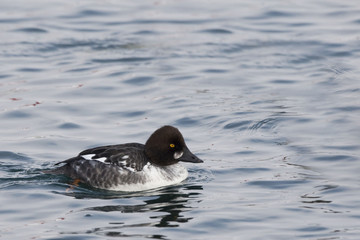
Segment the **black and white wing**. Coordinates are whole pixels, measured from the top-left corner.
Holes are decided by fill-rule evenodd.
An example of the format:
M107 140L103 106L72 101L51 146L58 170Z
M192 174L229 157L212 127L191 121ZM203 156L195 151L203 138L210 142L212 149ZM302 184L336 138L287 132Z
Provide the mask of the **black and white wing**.
M112 164L125 169L132 171L141 171L148 162L148 160L144 152L144 145L136 143L130 143L128 144L115 145L98 147L86 150L82 152L78 155L78 158L89 160L96 160L106 164Z
M82 152L77 156L56 164L64 164L64 165L55 169L45 172L52 174L62 174L74 179L78 179L83 182L99 188L108 189L112 187L130 182L135 184L138 183L143 183L144 179L137 172L142 170L149 162L144 152L144 145L135 143L127 144L106 146L89 149Z

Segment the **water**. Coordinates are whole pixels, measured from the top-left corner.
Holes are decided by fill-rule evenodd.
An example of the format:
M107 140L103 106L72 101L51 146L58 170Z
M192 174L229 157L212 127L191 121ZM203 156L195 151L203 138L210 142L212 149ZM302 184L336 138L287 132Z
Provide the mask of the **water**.
M359 239L360 229L360 129L360 83L359 79L360 31L360 7L357 1L231 1L64 1L32 1L15 0L0 2L0 112L1 116L0 181L0 239L110 239L126 237L136 239ZM126 142L144 142L155 129L164 124L176 125L182 132L190 149L206 162L202 164L188 164L190 177L180 185L137 193L123 193L97 190L84 185L72 186L70 180L60 176L45 175L40 171L52 168L54 163L68 158L89 147Z

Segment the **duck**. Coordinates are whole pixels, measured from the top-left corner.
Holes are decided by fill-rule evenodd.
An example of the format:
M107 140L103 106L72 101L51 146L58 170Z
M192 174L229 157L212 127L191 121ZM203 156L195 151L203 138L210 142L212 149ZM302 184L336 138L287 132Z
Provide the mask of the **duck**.
M187 146L181 132L175 127L169 125L165 125L153 132L147 140L145 144L137 143L128 143L95 147L82 151L76 156L55 164L56 168L45 172L51 174L64 175L74 180L91 186L96 188L109 190L129 192L142 191L172 185L182 183L188 176L188 170L179 162L200 163L204 162L191 152Z

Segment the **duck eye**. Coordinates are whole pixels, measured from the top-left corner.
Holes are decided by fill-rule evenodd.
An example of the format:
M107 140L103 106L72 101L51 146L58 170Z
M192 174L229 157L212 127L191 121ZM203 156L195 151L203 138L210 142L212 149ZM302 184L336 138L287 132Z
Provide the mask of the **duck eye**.
M170 147L173 148L176 146L174 144L170 144Z

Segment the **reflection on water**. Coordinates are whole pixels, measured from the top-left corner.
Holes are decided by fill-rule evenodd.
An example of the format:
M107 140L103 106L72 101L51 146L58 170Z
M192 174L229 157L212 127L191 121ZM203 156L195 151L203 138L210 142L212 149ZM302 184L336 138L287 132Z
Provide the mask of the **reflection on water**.
M130 198L131 199L138 199L143 202L138 204L101 205L89 207L69 213L72 214L82 212L86 218L97 218L96 212L116 214L118 220L113 220L110 222L106 222L92 229L78 231L77 234L86 233L93 233L98 235L113 236L127 236L165 239L166 236L157 234L153 235L145 234L126 234L127 229L149 227L179 227L180 224L189 222L194 217L187 217L187 213L197 206L193 203L200 203L203 187L199 185L186 184L185 186L176 186L134 193L122 193L107 191L88 191L85 189L73 189L72 192L64 192L60 194L81 199L118 199L118 200ZM125 222L121 219L126 213L132 216L137 213L141 213L145 216L141 218L141 223L138 222L131 224ZM61 234L75 234L75 232L65 232ZM107 226L100 226L105 224ZM136 232L142 232L140 230Z

